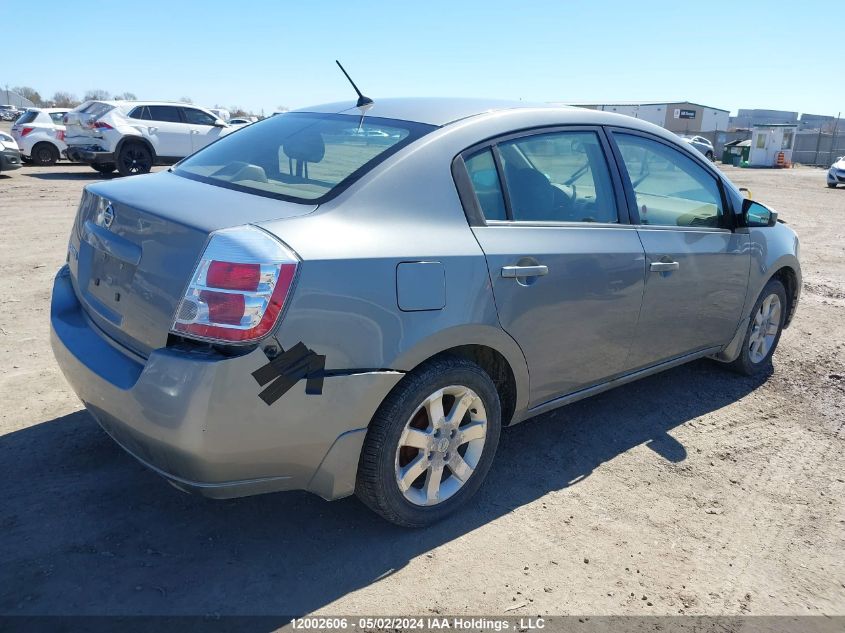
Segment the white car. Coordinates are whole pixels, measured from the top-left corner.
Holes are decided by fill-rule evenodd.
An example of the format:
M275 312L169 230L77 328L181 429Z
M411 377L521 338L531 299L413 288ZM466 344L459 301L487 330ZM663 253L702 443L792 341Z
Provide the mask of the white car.
M708 160L713 161L715 156L714 148L711 142L707 138L700 136L684 137L680 137L704 155Z
M9 135L0 131L0 172L21 168L21 156L17 145L14 139Z
M237 117L229 119L228 123L233 126L241 126L248 125L254 122L256 122L249 118L240 117Z
M827 174L827 187L834 188L839 184L845 184L845 156L839 156L831 166Z
M146 173L155 165L173 164L235 129L206 109L183 103L143 101L87 101L65 115L67 155L71 161L87 163L100 173L111 173L115 168L124 176Z
M62 122L68 108L48 108L42 109L32 108L23 113L15 122L11 128L11 133L19 146L24 162L30 162L40 166L47 166L55 164L61 157L65 156L67 146L64 141L65 127Z

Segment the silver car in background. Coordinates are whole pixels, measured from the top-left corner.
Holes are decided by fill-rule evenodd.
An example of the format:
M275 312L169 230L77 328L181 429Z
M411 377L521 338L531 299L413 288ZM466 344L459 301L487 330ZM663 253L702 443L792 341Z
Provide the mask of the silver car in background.
M701 136L694 136L690 137L682 136L681 138L686 142L697 150L709 160L713 162L715 155L714 145L707 139Z
M401 526L426 526L460 507L477 491L491 466L502 428L582 398L698 358L711 357L745 374L767 372L780 336L795 312L801 286L797 235L768 208L746 199L717 169L672 133L631 117L588 110L469 100L397 99L367 105L331 104L273 116L219 140L164 173L87 185L69 241L67 262L54 281L51 320L52 349L67 379L97 422L129 453L182 489L220 498L303 488L331 500L355 493L372 509Z
M831 166L827 173L827 187L834 188L839 184L845 185L845 155L837 158L835 162Z

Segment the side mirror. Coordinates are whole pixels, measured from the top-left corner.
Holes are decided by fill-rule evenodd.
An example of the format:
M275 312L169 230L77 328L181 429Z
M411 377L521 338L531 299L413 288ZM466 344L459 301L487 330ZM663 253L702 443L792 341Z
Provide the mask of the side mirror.
M775 226L777 219L777 214L759 203L755 202L750 199L743 199L742 212L745 227L770 227Z
M223 128L228 127L228 124L224 121L223 120L218 118L214 121L213 126L216 127Z

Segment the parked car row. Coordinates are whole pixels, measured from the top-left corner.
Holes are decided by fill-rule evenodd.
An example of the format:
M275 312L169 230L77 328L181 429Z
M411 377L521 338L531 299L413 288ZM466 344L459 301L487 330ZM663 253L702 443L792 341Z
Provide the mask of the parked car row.
M24 111L13 105L6 104L2 104L0 107L0 120L5 121L13 121L19 117Z
M14 119L10 142L15 142L20 153L17 163L30 163L40 166L50 166L62 159L89 164L98 172L107 174L117 170L124 176L149 172L152 166L172 164L209 144L218 138L255 121L257 117L241 117L226 121L214 111L188 104L150 101L88 101L75 108L33 108L23 111L0 107L0 113L9 112L8 119Z

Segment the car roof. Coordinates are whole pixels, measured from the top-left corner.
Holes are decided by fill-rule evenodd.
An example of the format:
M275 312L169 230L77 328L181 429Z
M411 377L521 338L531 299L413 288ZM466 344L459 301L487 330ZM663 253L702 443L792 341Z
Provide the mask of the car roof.
M389 98L377 100L369 107L365 106L364 112L367 117L377 117L415 122L441 127L471 118L479 119L496 116L516 117L525 122L525 116L535 112L538 120L549 120L551 113L558 124L603 125L645 130L669 138L678 138L663 128L640 119L617 113L556 104L486 99L442 98ZM345 101L313 106L296 110L295 112L333 113L357 115L362 113L362 108L358 108L355 101Z
M366 109L366 116L409 121L438 126L443 126L470 117L509 109L527 108L571 109L566 106L488 99L458 98L427 98L396 98L376 99L374 103ZM361 112L354 101L343 101L307 107L295 111L300 112L338 113L355 114Z

